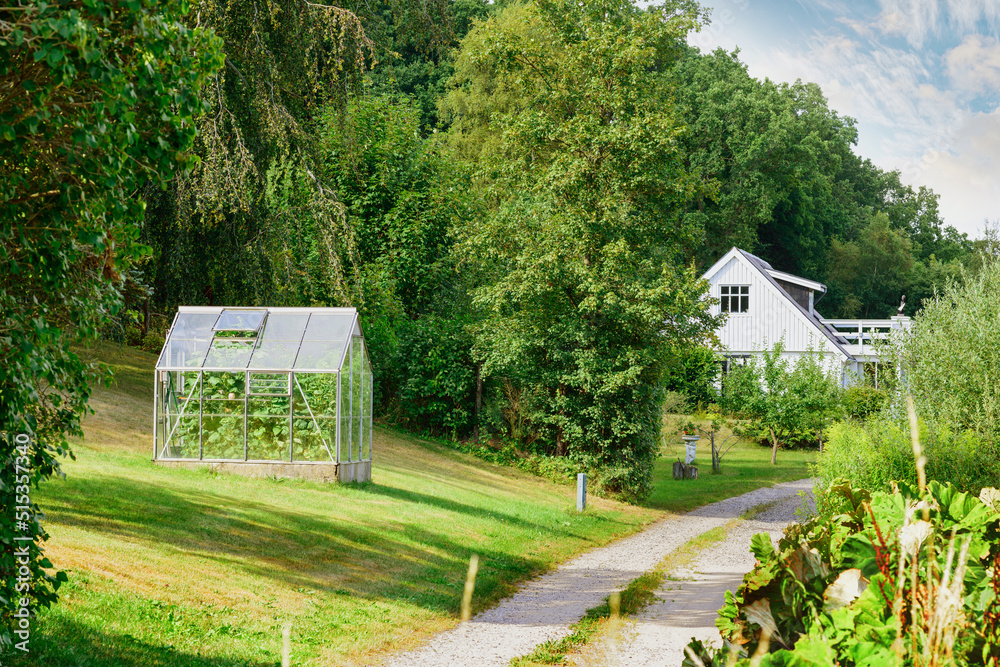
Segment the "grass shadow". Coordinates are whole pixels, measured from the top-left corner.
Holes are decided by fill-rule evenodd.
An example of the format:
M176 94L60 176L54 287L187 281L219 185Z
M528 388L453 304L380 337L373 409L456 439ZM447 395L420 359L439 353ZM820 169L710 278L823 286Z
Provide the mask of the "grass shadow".
M72 621L60 614L48 613L30 638L28 653L12 650L1 656L4 664L13 667L51 667L57 665L61 667L275 667L281 663L279 659L264 661L199 655L179 650L172 646L149 643L128 634L108 633Z

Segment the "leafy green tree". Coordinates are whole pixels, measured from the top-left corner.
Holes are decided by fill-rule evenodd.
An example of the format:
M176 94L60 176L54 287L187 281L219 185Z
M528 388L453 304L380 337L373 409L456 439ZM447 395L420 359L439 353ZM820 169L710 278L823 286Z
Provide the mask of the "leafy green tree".
M732 414L751 421L753 426L764 429L769 436L772 448L771 464L776 464L776 457L783 434L807 431L815 433L840 413L841 397L839 379L823 366L823 357L818 353L812 352L802 355L792 364L783 358L784 346L781 342L773 348L751 357L745 365L737 367L723 379L722 407Z
M264 7L252 1L199 0L188 21L212 30L222 39L225 64L200 95L207 109L195 119L199 131L194 150L201 159L190 174L173 182L167 192L147 191L148 211L142 238L154 248L155 256L147 277L162 307L183 303L276 303L287 274L297 272L295 255L281 254L285 239L294 233L285 209L271 207L266 190L277 181L294 190L294 205L316 220L325 232L318 238L324 250L312 260L322 265L327 285L340 304L349 304L356 297L343 272L351 259L351 239L335 189L319 177L314 129L319 116L326 108L344 109L350 96L361 89L362 78L373 61L373 47L357 15L343 7L298 0L279 0Z
M28 481L33 488L60 470L57 456L68 454L67 434L80 434L79 421L90 395L89 383L98 373L72 350L71 345L93 340L101 323L118 309L120 275L144 250L136 242L144 204L136 195L146 181L157 185L193 166L194 117L202 111L199 89L222 64L218 40L207 30L186 27L183 2L97 0L39 3L17 1L0 10L0 202L0 413L0 460L5 472L0 481L2 503L0 571L2 575L0 648L11 644L13 614L19 598L30 597L32 610L52 604L64 575L45 572L53 565L42 555L41 542L48 536L35 517L23 528L14 525L17 491L13 483L15 433L31 433ZM14 545L30 545L28 590L19 589ZM31 542L13 542L15 535L32 537Z
M345 208L346 221L354 241L355 261L347 268L349 281L358 286L355 303L363 315L376 377L376 394L382 409L390 410L404 423L425 432L465 434L471 426L475 365L471 356L471 337L465 330L469 322L470 300L464 276L458 272L453 251L456 227L475 213L467 171L437 149L435 143L419 136L419 106L411 100L383 96L358 98L350 102L343 116L331 111L320 128L321 178L335 188ZM324 276L309 271L301 275L313 285L294 289L309 294L312 301L330 301L334 296L321 290ZM323 231L314 225L300 232L301 237L314 239L307 255L322 252L315 237ZM301 228L311 224L299 215Z
M703 265L712 263L733 245L753 251L786 270L813 277L823 270L827 238L848 228L857 208L845 183L844 165L854 157L849 146L857 140L853 121L831 110L817 85L809 83L779 84L752 78L736 52L717 51L704 55L691 47L672 69L678 104L688 129L680 138L689 168L704 180L706 187L688 203L687 217L702 231L691 251Z
M686 33L701 23L695 4L679 2L640 11L624 0L579 3L566 0L515 5L470 32L457 61L477 60L501 90L522 89L523 102L490 120L499 139L484 162L483 179L492 213L467 227L464 244L465 257L494 271L473 294L483 317L476 343L487 372L513 377L540 400L533 420L558 455L570 454L597 467L604 488L635 499L646 495L657 450L659 388L668 346L700 341L714 325L695 269L681 265L679 249L694 233L683 226L676 212L696 187L685 170L676 140L682 129L671 101L666 76Z
M718 400L716 384L722 369L722 356L714 349L706 345L695 346L685 345L670 346L664 367L664 389L681 393L692 406L699 404L703 406Z
M836 239L831 240L828 262L828 281L832 292L841 298L840 313L845 317L884 318L894 314L909 282L914 263L911 241L903 231L892 228L887 214L877 213L862 231L857 240L842 242Z
M439 0L417 3L400 0L384 0L380 2L356 1L350 8L359 16L367 33L374 43L378 66L372 69L370 93L377 95L400 94L412 98L418 107L420 132L426 136L443 125L438 114L438 100L447 91L447 82L454 73L452 50L478 20L483 20L502 3L479 0Z

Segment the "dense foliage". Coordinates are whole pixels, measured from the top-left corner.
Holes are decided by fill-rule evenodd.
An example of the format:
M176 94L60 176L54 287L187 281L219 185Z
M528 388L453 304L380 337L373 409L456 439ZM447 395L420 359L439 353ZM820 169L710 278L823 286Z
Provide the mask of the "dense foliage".
M195 164L189 152L196 133L193 118L203 110L197 92L221 63L217 40L207 31L189 28L182 22L185 6L179 2L89 0L54 4L17 2L0 10L0 216L0 461L5 471L0 484L0 539L4 544L0 564L2 574L0 647L9 644L11 614L19 597L30 597L32 607L51 604L62 575L51 575L40 545L47 536L35 517L19 531L14 523L16 498L13 476L15 433L32 433L29 480L32 488L59 471L58 456L68 454L66 435L76 433L97 373L73 352L71 345L93 339L102 323L118 309L122 274L144 249L136 243L144 204L134 193L146 183L155 188ZM29 590L16 592L14 536L31 536Z
M913 395L920 415L929 421L959 429L971 429L985 437L995 440L1000 434L1000 326L1000 303L996 297L1000 284L1000 259L985 258L983 268L974 275L966 275L961 282L949 282L938 295L927 302L924 308L914 320L911 334L898 342L900 351L899 361L905 370L906 386Z
M766 533L755 537L751 546L758 563L735 594L728 592L717 625L735 655L724 649L712 650L695 641L688 646L704 665L753 665L770 666L815 665L994 665L1000 656L1000 491L985 488L979 498L956 490L952 485L930 482L925 489L900 483L898 491L869 493L842 481L826 488L820 514L803 524L791 524L775 549ZM683 665L696 664L688 656Z
M675 212L694 187L675 142L681 128L670 100L660 94L679 40L700 21L694 7L682 2L640 13L628 2L611 0L587 3L545 2L520 8L519 18L537 38L532 40L502 20L486 22L469 33L472 42L489 44L478 65L509 88L520 82L523 107L492 116L496 148L484 158L481 176L491 211L483 220L467 228L463 250L468 261L485 262L489 269L473 296L482 317L476 343L486 373L509 376L535 396L534 428L556 454L568 454L595 468L602 488L638 499L645 496L658 447L658 387L669 345L698 343L715 325L701 296L705 288L692 267L683 267L680 249L690 234Z
M917 480L914 456L909 429L887 418L875 416L864 422L841 422L828 429L828 441L818 465L818 473L826 483L839 478L851 479L857 487L872 490L888 491L894 482L900 481L915 484ZM971 430L963 430L923 422L919 428L927 474L932 479L951 481L959 490L977 494L983 488L997 485L1000 480L1000 447L995 440L985 438Z

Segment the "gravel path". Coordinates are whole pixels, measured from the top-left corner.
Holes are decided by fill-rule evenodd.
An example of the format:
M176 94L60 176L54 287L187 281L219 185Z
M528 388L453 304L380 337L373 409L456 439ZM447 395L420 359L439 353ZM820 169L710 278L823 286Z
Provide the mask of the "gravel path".
M755 560L749 549L751 538L757 533L768 533L776 544L786 526L797 518L796 513L803 503L803 499L794 496L776 503L751 520L744 521L737 525L723 542L715 544L703 552L688 567L675 570L657 593L658 600L626 624L619 643L611 642L600 647L598 660L588 659L576 664L625 665L632 667L676 667L682 663L684 648L693 637L720 647L721 639L714 623L718 610L723 604L725 590L735 590L742 582L744 575L754 567Z
M750 508L777 501L780 507L799 505L799 491L811 491L812 480L800 480L757 490L708 505L683 515L666 519L639 533L604 547L592 550L564 564L554 571L530 582L516 594L454 629L437 635L421 648L389 658L385 663L391 667L424 667L468 665L505 667L512 658L530 653L538 644L569 634L569 626L581 619L587 610L600 604L611 592L619 590L641 574L653 568L667 555L693 538L738 517ZM720 550L719 561L726 562L735 557L735 551L727 555ZM749 567L743 566L736 584L753 565L752 556ZM747 550L751 533L746 538L742 550ZM627 664L672 664L662 662ZM699 561L699 569L704 570L703 561Z

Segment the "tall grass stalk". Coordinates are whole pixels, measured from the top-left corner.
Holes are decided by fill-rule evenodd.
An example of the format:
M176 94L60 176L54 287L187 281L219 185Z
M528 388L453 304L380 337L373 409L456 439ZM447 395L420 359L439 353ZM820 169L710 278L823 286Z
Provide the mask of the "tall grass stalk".
M471 618L471 604L475 586L475 582L478 570L478 554L471 554L470 559L469 566L462 599L461 610L461 622L468 622Z

